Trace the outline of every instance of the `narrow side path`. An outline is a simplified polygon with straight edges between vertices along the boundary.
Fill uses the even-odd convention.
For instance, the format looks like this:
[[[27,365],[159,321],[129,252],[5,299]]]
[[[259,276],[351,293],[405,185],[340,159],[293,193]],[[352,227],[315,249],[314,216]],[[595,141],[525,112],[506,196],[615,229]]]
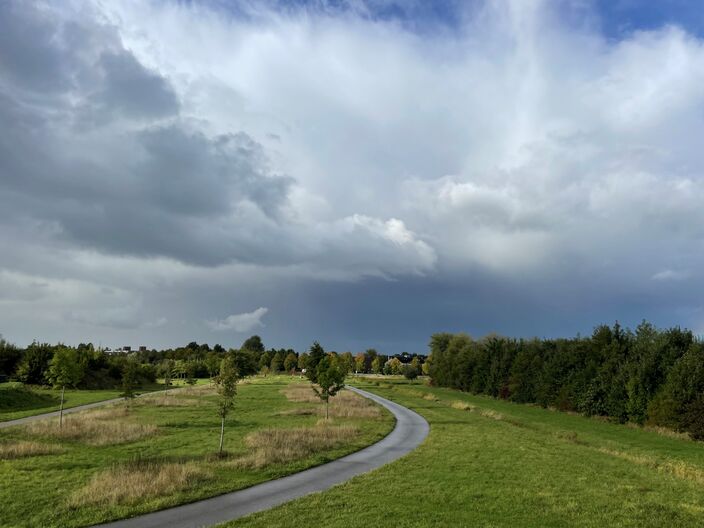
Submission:
[[[0,429],[13,426],[21,425],[36,421],[54,417],[59,417],[60,411],[56,410],[51,412],[0,422]],[[118,398],[108,399],[63,409],[63,414],[65,415],[111,404],[126,401],[122,396]],[[160,394],[168,390],[160,390],[158,391],[146,392],[136,396],[137,398],[149,395]],[[179,388],[168,389],[169,391],[173,390],[177,390],[182,387],[177,387]]]
[[[380,404],[392,412],[396,419],[396,425],[392,432],[380,441],[357,452],[325,464],[279,479],[262,483],[251,487],[200,501],[102,525],[99,528],[194,528],[214,525],[268,509],[315,492],[319,492],[346,481],[357,475],[370,471],[401,457],[415,449],[428,436],[429,424],[423,417],[407,408],[374,394],[349,386],[349,389]]]

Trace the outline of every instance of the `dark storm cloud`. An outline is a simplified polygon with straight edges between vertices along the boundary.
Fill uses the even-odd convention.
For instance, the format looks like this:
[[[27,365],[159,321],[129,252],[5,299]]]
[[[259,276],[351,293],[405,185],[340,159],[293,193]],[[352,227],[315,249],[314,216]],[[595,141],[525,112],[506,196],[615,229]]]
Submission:
[[[122,45],[114,29],[89,19],[63,20],[59,13],[33,5],[11,2],[0,5],[0,117],[5,134],[0,137],[0,202],[6,218],[33,219],[58,226],[62,238],[84,247],[120,254],[171,257],[187,262],[212,265],[238,258],[245,260],[265,259],[259,243],[245,231],[261,222],[263,232],[275,225],[293,180],[270,173],[262,147],[244,132],[207,136],[179,118],[179,100],[167,79],[144,66]]]

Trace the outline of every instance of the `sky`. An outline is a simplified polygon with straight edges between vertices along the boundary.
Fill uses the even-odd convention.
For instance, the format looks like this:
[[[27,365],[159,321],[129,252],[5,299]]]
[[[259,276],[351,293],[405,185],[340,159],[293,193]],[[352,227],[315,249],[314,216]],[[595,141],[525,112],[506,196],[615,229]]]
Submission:
[[[704,148],[704,13],[698,0],[497,0],[493,1],[307,0],[155,0],[35,2],[0,2],[0,331],[7,340],[22,345],[37,341],[162,348],[195,341],[234,347],[256,332],[268,347],[306,349],[316,339],[327,349],[359,351],[373,346],[383,353],[425,352],[432,332],[463,331],[477,337],[493,332],[516,337],[588,335],[597,324],[618,322],[633,327],[644,318],[661,327],[680,325],[704,334]]]

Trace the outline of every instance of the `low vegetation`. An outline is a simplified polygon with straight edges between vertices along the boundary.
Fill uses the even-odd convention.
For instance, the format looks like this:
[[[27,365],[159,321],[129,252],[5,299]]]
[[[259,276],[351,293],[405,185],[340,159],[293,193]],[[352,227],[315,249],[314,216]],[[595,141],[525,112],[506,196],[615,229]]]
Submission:
[[[390,525],[410,527],[442,526],[547,527],[704,527],[704,497],[703,490],[704,450],[699,442],[597,419],[476,395],[392,379],[378,385],[361,377],[353,383],[415,410],[431,422],[430,436],[419,448],[402,459],[331,489],[225,525],[229,528],[317,527],[344,528],[351,526],[381,527]],[[428,392],[437,396],[435,402],[422,397]]]
[[[319,424],[324,405],[307,386],[313,401],[302,403],[289,401],[282,391],[291,381],[291,376],[268,376],[248,379],[238,384],[236,402],[227,417],[222,459],[217,456],[221,426],[218,410],[218,396],[211,384],[182,388],[170,394],[156,394],[137,399],[133,402],[66,415],[60,431],[55,419],[0,429],[0,448],[11,454],[0,459],[0,475],[13,486],[0,486],[0,524],[19,528],[36,526],[70,528],[96,524],[209,497],[303,470],[360,449],[382,438],[393,428],[393,418],[384,410],[372,417],[335,417],[326,424]],[[299,408],[312,409],[312,415],[289,412]],[[344,392],[336,398],[357,398]]]
[[[69,504],[72,508],[87,505],[115,505],[134,504],[149,498],[168,495],[188,488],[208,478],[208,472],[194,462],[176,463],[164,463],[156,461],[139,461],[113,467],[95,474],[87,484],[71,494]]]
[[[55,454],[63,452],[65,450],[60,446],[52,444],[48,444],[32,441],[18,440],[20,441],[13,441],[0,443],[0,460],[14,459],[26,457]]]
[[[113,408],[82,412],[67,416],[63,419],[63,426],[55,419],[50,419],[33,422],[24,427],[27,435],[59,440],[68,440],[81,442],[94,446],[102,446],[120,444],[135,441],[156,434],[158,427],[153,424],[137,423],[124,419],[129,416],[129,410],[123,405]]]
[[[356,427],[348,426],[334,426],[323,423],[312,427],[303,427],[287,429],[281,428],[269,428],[251,433],[245,439],[245,444],[250,448],[251,452],[244,456],[234,460],[233,464],[238,467],[261,468],[272,464],[287,463],[305,458],[313,453],[328,450],[343,444],[357,436],[360,432]]]

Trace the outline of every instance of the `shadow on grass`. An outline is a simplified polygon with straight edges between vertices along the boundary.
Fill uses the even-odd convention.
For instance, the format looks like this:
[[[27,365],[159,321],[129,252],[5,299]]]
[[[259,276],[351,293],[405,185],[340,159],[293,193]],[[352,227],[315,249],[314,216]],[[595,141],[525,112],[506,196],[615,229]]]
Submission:
[[[60,398],[54,395],[37,393],[23,386],[17,387],[9,387],[0,389],[0,411],[23,411],[43,408],[54,405],[58,406],[60,402]]]

